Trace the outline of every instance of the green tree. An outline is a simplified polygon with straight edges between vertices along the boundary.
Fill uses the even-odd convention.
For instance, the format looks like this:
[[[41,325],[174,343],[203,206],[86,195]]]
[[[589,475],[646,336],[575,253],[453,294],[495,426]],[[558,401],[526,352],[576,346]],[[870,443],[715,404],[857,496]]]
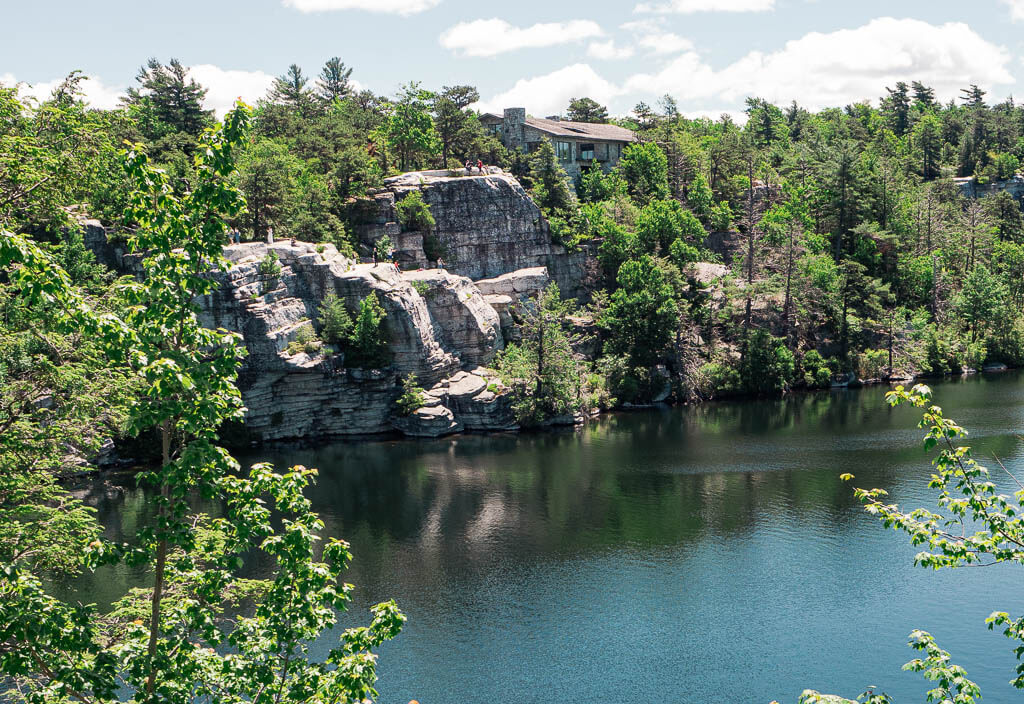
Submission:
[[[302,116],[306,116],[312,106],[314,95],[311,89],[307,87],[309,80],[303,73],[302,69],[296,64],[291,64],[287,72],[283,75],[275,78],[267,96],[270,101],[287,106]]]
[[[450,157],[456,160],[470,156],[459,146],[464,146],[466,142],[472,142],[472,124],[478,122],[475,114],[467,109],[469,105],[479,100],[480,96],[475,87],[466,85],[444,87],[441,93],[435,96],[433,105],[435,126],[441,145],[442,166],[448,166]]]
[[[239,157],[237,181],[239,187],[245,195],[248,205],[246,218],[248,227],[255,239],[263,239],[270,225],[277,224],[281,236],[280,225],[289,217],[285,208],[293,186],[293,179],[298,169],[297,159],[289,153],[288,147],[276,141],[263,139],[257,141],[244,150]]]
[[[419,83],[412,82],[402,87],[396,101],[390,105],[381,130],[389,149],[397,156],[399,169],[405,171],[423,166],[436,155],[440,148],[440,142],[430,114],[430,107],[434,99],[434,94],[419,87]]]
[[[573,199],[569,187],[566,174],[556,158],[555,153],[549,140],[541,140],[538,148],[530,158],[530,175],[533,185],[533,197],[537,204],[545,214],[555,214],[571,208],[573,204]]]
[[[353,322],[343,299],[338,298],[334,293],[326,295],[320,304],[318,321],[320,325],[320,336],[326,343],[339,346],[348,342],[353,330]]]
[[[581,201],[594,203],[604,201],[619,195],[626,195],[626,185],[619,174],[613,172],[606,174],[599,163],[595,159],[589,167],[580,176],[577,193]]]
[[[743,390],[750,394],[761,395],[775,395],[786,392],[793,380],[795,369],[795,359],[792,353],[786,346],[784,340],[771,336],[766,330],[755,330],[750,337],[740,367],[740,377]]]
[[[434,228],[436,222],[431,212],[430,205],[424,201],[421,190],[415,190],[407,193],[402,199],[397,202],[395,207],[402,227],[407,230],[417,230],[427,232]]]
[[[703,174],[698,172],[687,190],[686,197],[687,203],[692,211],[706,228],[711,224],[714,204],[713,195],[709,183]]]
[[[972,343],[977,339],[979,331],[983,331],[993,323],[998,314],[1004,314],[1007,296],[1006,288],[999,280],[985,265],[979,264],[970,271],[964,281],[963,287],[955,303],[956,311],[966,321]]]
[[[147,137],[151,139],[162,136],[168,132],[180,132],[196,137],[211,123],[214,111],[202,109],[207,90],[188,76],[188,69],[173,57],[168,65],[161,64],[156,58],[152,58],[139,71],[136,77],[139,87],[129,87],[124,100],[125,104],[141,113],[140,122]]]
[[[562,299],[557,286],[553,281],[537,298],[525,304],[520,313],[518,328],[521,334],[520,342],[511,344],[500,353],[496,365],[503,382],[512,389],[517,420],[523,425],[535,425],[552,416],[571,414],[580,410],[583,396],[583,367],[576,357],[572,346],[578,341],[570,332],[568,319],[575,309],[574,301]]]
[[[587,97],[570,99],[567,114],[568,121],[595,123],[606,123],[608,119],[607,107],[601,105],[592,99]]]
[[[667,158],[661,148],[653,142],[626,145],[617,169],[626,182],[628,191],[637,203],[642,205],[654,200],[667,198],[669,194]]]
[[[387,346],[387,339],[383,324],[386,314],[375,292],[360,301],[359,310],[355,320],[346,355],[346,363],[351,366],[369,368],[380,368],[390,362]]]
[[[352,90],[350,80],[353,68],[348,67],[337,57],[332,57],[326,61],[316,82],[316,91],[320,99],[329,103],[334,103],[348,97]]]
[[[637,259],[631,259],[622,264],[617,275],[618,288],[613,292],[608,306],[600,320],[602,328],[607,331],[606,348],[615,354],[626,354],[635,366],[646,367],[656,363],[674,339],[679,315],[674,290],[654,258],[645,255]]]
[[[197,317],[196,297],[211,294],[218,285],[209,272],[229,267],[222,255],[228,218],[237,217],[245,205],[240,193],[229,185],[234,154],[244,137],[249,113],[241,106],[204,137],[198,154],[195,188],[175,196],[167,175],[152,167],[138,146],[125,155],[125,167],[133,185],[130,214],[138,225],[129,246],[142,255],[143,277],[121,283],[126,302],[119,314],[98,315],[37,245],[7,232],[0,233],[0,266],[17,265],[12,280],[30,305],[47,301],[53,316],[99,340],[111,362],[126,365],[137,375],[144,390],[130,418],[133,429],[156,428],[161,455],[160,466],[139,476],[156,494],[157,520],[139,531],[132,546],[94,540],[82,557],[89,566],[122,562],[134,568],[153,568],[153,587],[131,590],[105,618],[95,609],[54,598],[37,575],[17,564],[5,564],[0,572],[0,623],[4,624],[0,672],[28,701],[114,701],[126,695],[148,701],[352,701],[374,695],[375,659],[370,650],[396,634],[403,619],[392,602],[377,606],[371,627],[345,630],[322,663],[308,660],[307,644],[333,627],[350,596],[337,581],[350,556],[345,544],[334,539],[315,549],[321,524],[302,494],[313,472],[297,466],[280,475],[262,463],[245,472],[217,442],[219,425],[244,413],[235,381],[243,350],[235,333],[204,328]],[[237,578],[238,570],[255,549],[275,565],[273,578],[259,582]],[[224,514],[216,519],[193,514],[188,499],[194,495],[221,502]],[[252,600],[252,609],[236,609],[239,598]],[[284,518],[283,525],[272,519],[274,509]]]
[[[692,247],[702,247],[706,235],[706,231],[693,213],[684,209],[676,200],[654,200],[647,204],[641,211],[636,224],[636,234],[639,242],[648,253],[656,254],[660,251],[666,253],[673,242],[679,238]]]
[[[928,181],[940,176],[941,152],[942,144],[941,123],[935,115],[929,113],[922,117],[915,125],[912,132],[912,139],[919,157],[922,177]]]

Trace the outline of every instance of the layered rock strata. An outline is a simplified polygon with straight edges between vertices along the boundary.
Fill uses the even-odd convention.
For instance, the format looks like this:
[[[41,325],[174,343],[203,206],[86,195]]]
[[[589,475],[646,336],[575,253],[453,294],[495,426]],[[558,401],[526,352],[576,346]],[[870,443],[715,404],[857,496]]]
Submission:
[[[492,167],[488,173],[468,176],[459,171],[431,171],[408,173],[385,180],[385,186],[359,207],[357,234],[368,249],[380,238],[387,235],[394,245],[396,261],[404,268],[431,268],[439,255],[448,270],[475,280],[493,277],[526,268],[547,267],[565,296],[586,296],[588,277],[595,275],[586,252],[570,252],[551,242],[548,223],[528,194],[514,177]],[[403,231],[395,205],[413,191],[420,191],[436,223],[429,231]]]

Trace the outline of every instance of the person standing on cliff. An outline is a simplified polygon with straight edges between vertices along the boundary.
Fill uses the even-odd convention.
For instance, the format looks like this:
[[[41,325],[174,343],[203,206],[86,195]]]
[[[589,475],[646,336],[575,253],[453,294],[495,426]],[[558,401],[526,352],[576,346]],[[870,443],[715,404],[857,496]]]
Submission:
[[[470,159],[467,159],[465,163],[465,167],[466,175],[471,175],[472,173],[472,163]]]
[[[438,269],[443,271],[445,268],[444,262],[442,258],[438,256],[437,263],[437,267]]]
[[[477,164],[478,172],[483,175],[483,171],[484,165],[481,159],[478,158]]]
[[[266,240],[268,245],[274,243],[274,232],[272,226],[268,226],[266,236]]]

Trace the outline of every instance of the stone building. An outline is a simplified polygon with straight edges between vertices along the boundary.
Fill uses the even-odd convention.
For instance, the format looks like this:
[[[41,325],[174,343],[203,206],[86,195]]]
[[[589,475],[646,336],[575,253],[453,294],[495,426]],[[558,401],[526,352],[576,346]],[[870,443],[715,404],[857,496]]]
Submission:
[[[596,160],[606,172],[617,164],[625,146],[637,140],[633,131],[614,125],[567,121],[556,118],[541,119],[527,116],[524,108],[506,108],[503,115],[486,113],[480,116],[481,122],[499,137],[506,148],[530,153],[537,149],[542,139],[550,141],[562,166],[573,181]]]

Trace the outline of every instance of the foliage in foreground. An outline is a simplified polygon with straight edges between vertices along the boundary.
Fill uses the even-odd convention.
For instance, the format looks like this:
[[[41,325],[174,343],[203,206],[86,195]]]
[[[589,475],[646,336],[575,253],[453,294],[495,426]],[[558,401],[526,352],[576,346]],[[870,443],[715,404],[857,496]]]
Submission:
[[[35,702],[112,702],[124,697],[150,702],[357,702],[374,695],[376,657],[372,650],[398,633],[404,618],[392,601],[375,606],[369,627],[345,629],[322,661],[309,660],[308,644],[337,625],[338,613],[346,608],[351,587],[338,582],[350,556],[346,544],[334,538],[317,547],[323,525],[302,493],[316,472],[299,466],[279,474],[263,463],[245,472],[217,441],[221,423],[241,418],[242,404],[235,381],[243,350],[235,333],[201,327],[194,301],[216,286],[207,271],[228,266],[221,253],[229,219],[244,211],[244,199],[228,182],[234,169],[234,154],[246,134],[248,110],[240,105],[219,125],[205,132],[196,154],[194,188],[175,194],[165,173],[152,167],[144,153],[135,148],[124,157],[125,170],[132,183],[131,217],[140,225],[129,245],[143,256],[144,278],[123,282],[124,310],[99,314],[82,296],[63,270],[35,243],[11,232],[0,231],[0,265],[9,271],[14,290],[31,305],[47,304],[61,326],[79,329],[100,345],[112,365],[123,367],[138,378],[143,391],[130,413],[134,432],[155,428],[160,439],[161,466],[139,477],[156,494],[156,522],[139,530],[132,545],[91,539],[80,566],[91,569],[117,564],[153,570],[153,588],[130,591],[111,614],[53,597],[31,562],[9,554],[0,568],[0,671],[8,699]],[[257,582],[239,577],[243,562],[256,549],[274,563],[273,577]],[[189,499],[219,500],[225,510],[217,519],[192,514]]]
[[[915,564],[930,569],[956,568],[1002,564],[1024,564],[1024,514],[1020,511],[1024,498],[1024,486],[1004,468],[1008,477],[1019,489],[1011,495],[1000,493],[988,470],[973,458],[971,448],[957,444],[968,432],[945,415],[940,407],[931,404],[931,391],[926,385],[916,385],[909,391],[900,386],[886,395],[890,405],[908,404],[925,409],[919,426],[926,431],[922,442],[926,450],[939,450],[932,464],[935,469],[928,486],[938,492],[938,511],[920,508],[907,511],[886,501],[887,493],[881,489],[854,489],[867,512],[875,516],[887,527],[907,534],[912,544],[925,548],[915,556]],[[909,637],[911,646],[922,654],[904,666],[905,670],[918,672],[935,685],[927,694],[928,701],[956,704],[973,704],[981,699],[980,688],[968,678],[965,670],[951,661],[950,654],[939,647],[928,632],[916,629]],[[1014,642],[1014,652],[1020,661],[1010,682],[1015,688],[1024,689],[1024,617],[1014,617],[1004,611],[995,611],[986,620],[989,630],[1000,628],[1005,636]],[[859,700],[880,704],[893,701],[888,696],[867,691]],[[801,704],[830,701],[809,689],[800,699]],[[849,482],[854,477],[845,473],[841,478]]]

